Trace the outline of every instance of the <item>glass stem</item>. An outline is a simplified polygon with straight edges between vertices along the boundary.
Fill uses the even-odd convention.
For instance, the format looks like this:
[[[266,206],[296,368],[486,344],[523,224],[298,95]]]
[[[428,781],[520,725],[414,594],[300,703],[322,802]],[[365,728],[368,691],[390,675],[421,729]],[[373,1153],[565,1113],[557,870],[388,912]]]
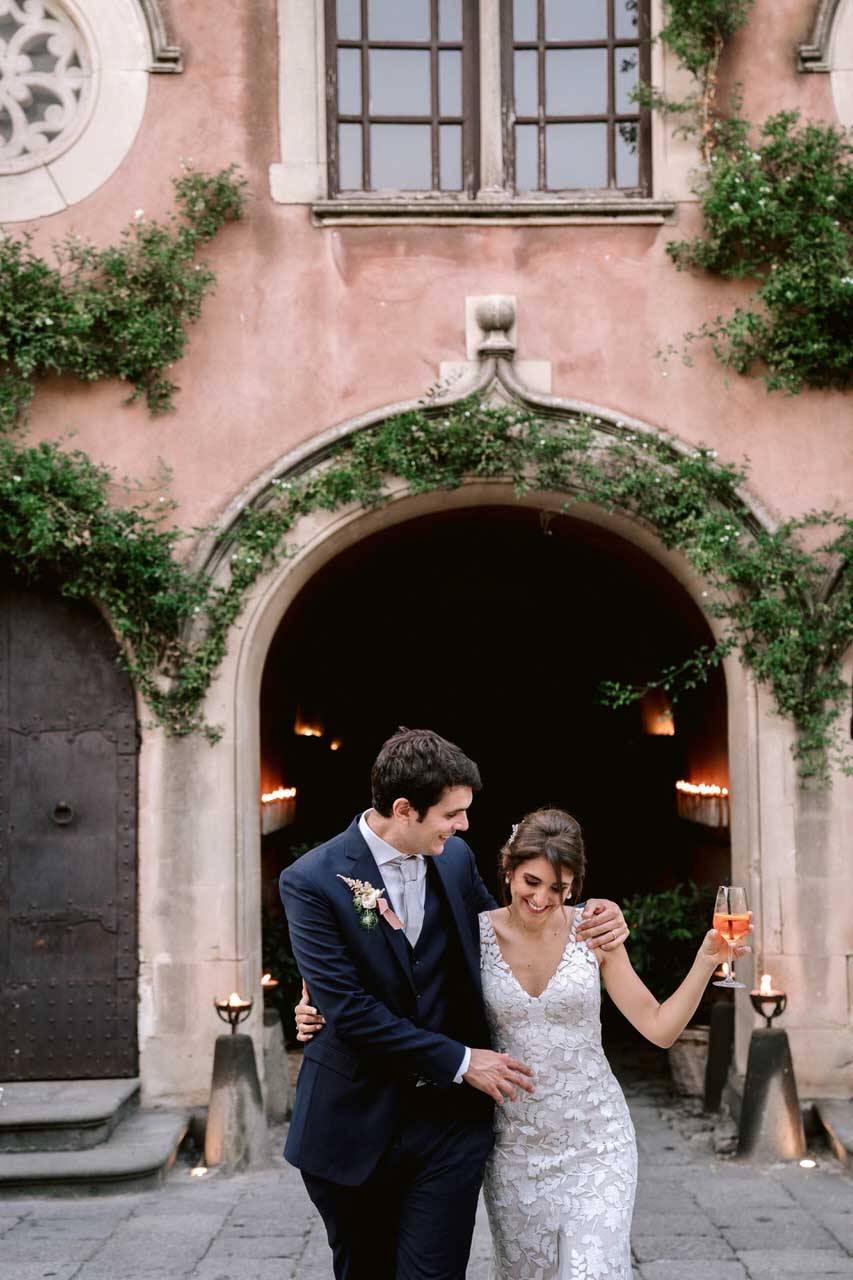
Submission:
[[[731,982],[735,982],[735,966],[734,945],[730,942],[728,943],[729,951],[729,978]]]

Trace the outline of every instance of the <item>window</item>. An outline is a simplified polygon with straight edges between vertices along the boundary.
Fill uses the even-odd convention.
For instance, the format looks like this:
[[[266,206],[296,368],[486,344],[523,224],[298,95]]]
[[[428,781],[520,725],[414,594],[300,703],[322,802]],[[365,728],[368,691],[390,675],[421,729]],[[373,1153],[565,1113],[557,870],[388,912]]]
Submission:
[[[417,192],[449,192],[475,194],[477,187],[477,5],[459,0],[326,0],[329,184],[331,193],[394,190]]]
[[[9,4],[0,7],[0,49],[4,49],[7,66],[0,102],[0,174],[19,173],[49,162],[69,147],[86,120],[91,99],[91,56],[84,36],[69,14],[56,3],[26,4],[21,0],[10,0]]]
[[[619,189],[644,194],[649,188],[649,112],[641,111],[631,95],[641,80],[650,80],[647,20],[644,0],[504,0],[502,18],[502,69],[507,132],[506,159],[517,192]]]
[[[375,217],[422,221],[432,219],[611,218],[658,223],[672,212],[675,191],[689,192],[688,174],[696,159],[691,144],[675,145],[631,96],[641,81],[668,85],[665,51],[652,51],[650,0],[279,0],[281,163],[270,166],[272,197],[279,203],[310,203],[315,221],[322,223],[360,222]],[[663,194],[657,199],[652,192],[652,145],[659,166],[655,179]]]
[[[157,0],[0,0],[0,209],[4,223],[30,220],[56,214],[91,195],[114,173],[129,152],[143,119],[151,71],[177,72],[181,69],[180,49],[168,44]]]

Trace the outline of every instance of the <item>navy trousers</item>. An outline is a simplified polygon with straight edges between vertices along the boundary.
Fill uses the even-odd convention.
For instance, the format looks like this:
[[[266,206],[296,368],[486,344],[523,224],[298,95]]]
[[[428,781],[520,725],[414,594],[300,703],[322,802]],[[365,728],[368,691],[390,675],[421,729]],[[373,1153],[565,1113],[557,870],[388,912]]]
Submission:
[[[464,1280],[485,1163],[494,1141],[491,1123],[459,1106],[450,1092],[467,1088],[463,1085],[453,1085],[450,1090],[423,1087],[408,1091],[394,1138],[368,1181],[357,1187],[343,1186],[303,1172],[303,1179],[310,1197],[323,1218],[332,1252],[336,1280]]]

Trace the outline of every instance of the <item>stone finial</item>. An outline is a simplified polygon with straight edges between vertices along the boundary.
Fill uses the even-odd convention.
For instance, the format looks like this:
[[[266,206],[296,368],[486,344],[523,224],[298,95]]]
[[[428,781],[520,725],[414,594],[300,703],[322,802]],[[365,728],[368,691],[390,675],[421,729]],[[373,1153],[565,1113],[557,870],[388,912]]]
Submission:
[[[496,357],[511,358],[515,355],[515,341],[510,335],[516,320],[515,299],[509,296],[493,295],[479,300],[476,305],[475,316],[476,322],[484,336],[477,346],[477,353],[482,358]]]

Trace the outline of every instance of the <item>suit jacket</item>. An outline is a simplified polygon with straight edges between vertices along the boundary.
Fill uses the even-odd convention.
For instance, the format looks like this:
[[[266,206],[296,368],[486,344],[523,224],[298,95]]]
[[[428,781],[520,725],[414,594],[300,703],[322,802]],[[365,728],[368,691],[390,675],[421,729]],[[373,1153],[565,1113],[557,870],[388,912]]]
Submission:
[[[466,1044],[416,1025],[416,996],[406,935],[380,918],[371,930],[362,926],[349,888],[338,875],[380,886],[383,882],[375,860],[360,833],[357,817],[346,831],[300,858],[280,876],[280,890],[288,921],[293,952],[314,1004],[322,1011],[327,1025],[305,1048],[293,1117],[285,1150],[286,1159],[305,1172],[346,1185],[359,1185],[370,1175],[393,1137],[403,1095],[420,1079],[456,1092],[451,1103],[471,1107],[472,1123],[491,1123],[490,1099],[463,1084],[453,1085]],[[465,1043],[471,1047],[489,1047],[489,1038],[480,985],[478,914],[496,905],[481,879],[469,846],[454,836],[433,860],[462,950],[465,990],[458,993],[465,1007]]]

